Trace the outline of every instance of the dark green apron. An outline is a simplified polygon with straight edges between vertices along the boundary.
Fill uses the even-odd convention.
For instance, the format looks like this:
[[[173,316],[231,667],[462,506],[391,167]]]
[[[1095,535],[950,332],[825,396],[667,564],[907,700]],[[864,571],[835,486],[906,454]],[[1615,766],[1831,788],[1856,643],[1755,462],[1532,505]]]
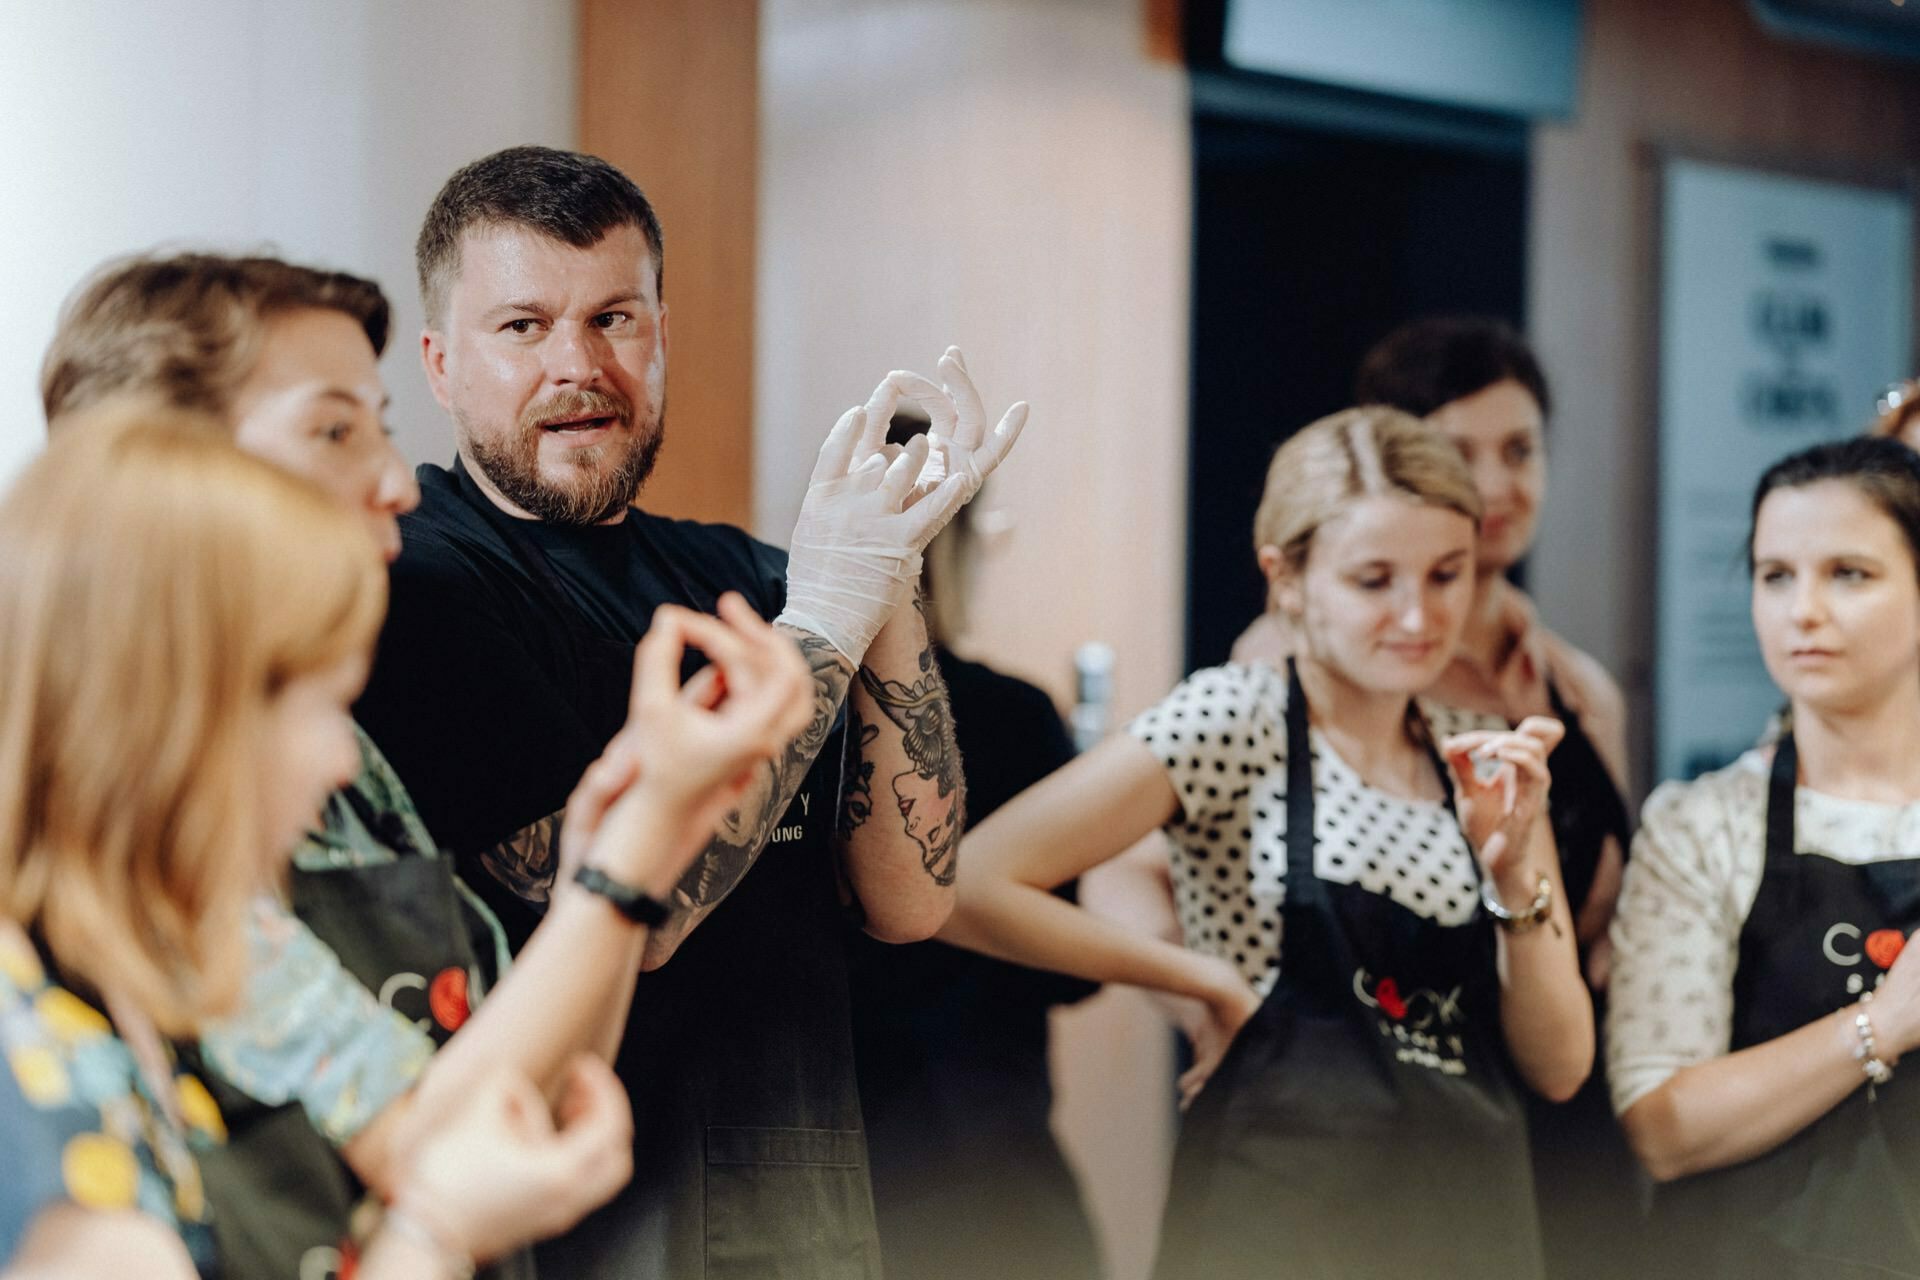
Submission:
[[[412,1019],[440,1045],[466,1020],[470,996],[484,990],[484,924],[466,910],[454,881],[453,860],[402,848],[394,862],[291,873],[292,910],[382,1002]],[[298,1102],[270,1107],[247,1096],[209,1071],[204,1075],[228,1123],[229,1141],[201,1162],[226,1280],[338,1280],[349,1215],[365,1191],[329,1142],[313,1128]],[[482,1273],[498,1280],[522,1280],[535,1274],[524,1252]]]
[[[1738,1165],[1681,1179],[1657,1189],[1652,1229],[1654,1274],[1732,1280],[1857,1280],[1920,1277],[1920,1079],[1911,1078],[1920,1061],[1909,1061],[1887,1085],[1858,1089],[1830,1112],[1770,1152]],[[1742,931],[1735,979],[1732,1051],[1771,1041],[1848,1005],[1877,984],[1897,947],[1868,943],[1875,933],[1908,935],[1920,922],[1920,857],[1853,865],[1797,850],[1794,832],[1797,751],[1790,732],[1778,743],[1769,783],[1765,872]]]

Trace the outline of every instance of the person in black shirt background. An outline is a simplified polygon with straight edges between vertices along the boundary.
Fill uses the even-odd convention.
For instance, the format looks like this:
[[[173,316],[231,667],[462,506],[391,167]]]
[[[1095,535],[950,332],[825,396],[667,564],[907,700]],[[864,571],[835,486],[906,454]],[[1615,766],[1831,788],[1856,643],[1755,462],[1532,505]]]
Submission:
[[[454,419],[460,455],[453,468],[421,467],[422,506],[403,522],[403,553],[393,568],[391,613],[359,715],[413,793],[423,817],[467,866],[479,866],[511,934],[527,931],[549,893],[568,783],[598,754],[625,717],[632,645],[661,602],[707,610],[732,589],[791,633],[813,670],[814,720],[761,778],[675,892],[650,940],[617,1066],[635,1105],[636,1178],[616,1202],[540,1253],[543,1276],[877,1277],[878,1255],[848,1028],[844,944],[849,914],[888,942],[929,937],[952,909],[955,845],[965,797],[946,699],[912,595],[922,548],[1010,449],[1027,411],[1017,403],[992,431],[957,350],[940,361],[941,385],[898,372],[833,428],[808,487],[789,557],[734,528],[666,519],[631,508],[662,441],[668,324],[659,222],[637,186],[604,160],[522,146],[482,158],[453,175],[430,208],[416,248],[427,321],[421,349],[430,386]],[[936,423],[929,443],[889,451],[883,430],[901,395],[925,404]],[[912,804],[876,804],[864,779],[891,779]]]
[[[855,1052],[886,1280],[943,1280],[988,1275],[1003,1280],[1093,1280],[1101,1274],[1097,1246],[1075,1179],[1050,1131],[1049,1010],[1093,994],[1098,984],[1007,963],[935,941],[894,948],[855,934],[849,952]],[[1073,757],[1074,747],[1049,696],[1033,684],[956,655],[947,645],[964,626],[965,590],[975,539],[968,507],[928,550],[923,589],[938,668],[947,685],[967,781],[967,821],[975,823]],[[904,412],[895,416],[888,439],[902,445],[929,424]]]

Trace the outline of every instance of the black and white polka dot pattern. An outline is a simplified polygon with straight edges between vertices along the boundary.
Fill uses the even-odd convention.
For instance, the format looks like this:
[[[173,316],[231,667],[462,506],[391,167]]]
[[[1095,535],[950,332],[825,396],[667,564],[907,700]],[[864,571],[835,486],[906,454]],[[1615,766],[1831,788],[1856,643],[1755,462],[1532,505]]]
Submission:
[[[1278,976],[1286,854],[1286,675],[1267,666],[1238,664],[1199,671],[1128,727],[1160,757],[1184,811],[1166,828],[1175,845],[1172,867],[1180,923],[1188,947],[1229,959],[1263,995]],[[1313,731],[1314,750],[1316,871],[1323,879],[1382,893],[1420,915],[1450,924],[1464,922],[1473,912],[1477,882],[1470,849],[1447,806],[1398,798],[1370,786]],[[1437,733],[1473,727],[1498,727],[1492,720],[1436,708],[1429,713]]]

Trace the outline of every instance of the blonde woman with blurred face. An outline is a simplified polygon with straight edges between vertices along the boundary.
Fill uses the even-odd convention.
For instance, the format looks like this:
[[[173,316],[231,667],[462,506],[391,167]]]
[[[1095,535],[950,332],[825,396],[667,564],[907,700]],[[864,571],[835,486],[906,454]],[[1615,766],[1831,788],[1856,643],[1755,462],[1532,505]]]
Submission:
[[[180,1070],[168,1046],[232,1005],[244,989],[246,950],[241,926],[268,847],[288,848],[358,761],[347,707],[363,678],[385,597],[378,561],[362,530],[304,486],[236,452],[201,421],[148,414],[90,424],[30,467],[0,510],[0,683],[0,1042],[9,1070],[1,1080],[0,1265],[7,1275],[187,1277],[215,1266],[194,1146],[221,1138],[222,1117],[200,1080]],[[395,1179],[395,1226],[370,1243],[361,1276],[451,1276],[440,1246],[475,1253],[584,1212],[625,1181],[624,1100],[603,1068],[576,1071],[569,1087],[576,1120],[564,1133],[540,1132],[524,1080],[490,1077]],[[522,1197],[555,1197],[553,1211],[515,1203]]]
[[[248,900],[286,864],[261,850],[290,849],[361,763],[349,707],[363,682],[386,597],[379,556],[363,525],[306,484],[234,449],[210,420],[134,406],[73,426],[26,472],[0,509],[0,991],[0,1129],[0,1263],[9,1275],[213,1275],[218,1265],[195,1151],[225,1138],[223,1115],[201,1080],[183,1069],[174,1048],[232,1010],[246,992]],[[541,1093],[512,1067],[474,1070],[458,1097],[445,1097],[390,1168],[386,1225],[363,1243],[362,1278],[470,1275],[472,1264],[568,1226],[623,1185],[631,1169],[627,1100],[604,1063],[573,1055],[555,1075],[563,1128],[556,1132]],[[585,861],[609,843],[651,839],[693,854],[750,765],[775,749],[805,690],[797,659],[757,619],[724,622],[673,611],[642,644],[634,718],[674,748],[630,788],[582,787]],[[686,644],[702,646],[724,675],[679,687],[679,664]]]
[[[1776,463],[1758,483],[1750,542],[1753,623],[1769,673],[1791,702],[1790,729],[1775,743],[1690,782],[1665,784],[1648,799],[1613,929],[1617,963],[1608,1020],[1608,1060],[1614,1101],[1630,1139],[1659,1186],[1654,1223],[1665,1274],[1692,1276],[1920,1276],[1920,1092],[1899,1065],[1920,1040],[1920,954],[1904,945],[1920,919],[1920,457],[1895,441],[1868,437],[1819,446]]]
[[[333,1266],[356,1193],[341,1164],[376,1190],[387,1190],[409,1138],[485,1071],[511,1065],[551,1093],[563,1089],[577,1051],[609,1055],[621,1032],[648,928],[569,875],[550,887],[550,917],[507,973],[505,939],[494,916],[452,871],[377,746],[355,729],[356,764],[299,841],[280,896],[257,899],[248,917],[253,959],[246,997],[224,1017],[206,1022],[198,1052],[232,1134],[204,1165],[228,1276],[282,1276]],[[90,406],[133,395],[208,413],[241,449],[313,483],[389,562],[399,551],[398,517],[418,503],[418,487],[384,427],[385,393],[377,366],[390,318],[385,297],[371,281],[269,259],[187,254],[111,262],[74,295],[43,367],[43,396],[56,440],[78,430]],[[591,847],[600,882],[665,895],[691,853],[671,828],[620,832]],[[612,752],[584,778],[566,834],[568,873],[588,860],[593,817],[635,780],[643,744],[626,734],[628,750]],[[764,628],[753,628],[747,653],[788,692],[803,692],[804,673],[769,656]],[[787,725],[795,709],[770,703],[771,724]],[[263,845],[260,856],[284,868],[284,845]],[[670,763],[653,768],[662,783],[677,775]]]
[[[1157,1274],[1162,1277],[1415,1275],[1537,1278],[1540,1258],[1518,1085],[1564,1098],[1587,1077],[1593,1051],[1591,1015],[1542,808],[1558,725],[1542,717],[1511,731],[1480,728],[1442,739],[1434,731],[1473,722],[1413,699],[1450,660],[1472,595],[1478,498],[1455,449],[1415,420],[1387,409],[1340,413],[1301,430],[1276,452],[1254,532],[1259,562],[1298,645],[1285,668],[1233,665],[1198,672],[1121,734],[1006,805],[966,837],[968,867],[948,939],[1013,961],[1197,999],[1209,1010],[1183,1087],[1189,1099]],[[1169,834],[1184,946],[1142,937],[1052,897],[1049,888],[1118,854],[1159,826]]]

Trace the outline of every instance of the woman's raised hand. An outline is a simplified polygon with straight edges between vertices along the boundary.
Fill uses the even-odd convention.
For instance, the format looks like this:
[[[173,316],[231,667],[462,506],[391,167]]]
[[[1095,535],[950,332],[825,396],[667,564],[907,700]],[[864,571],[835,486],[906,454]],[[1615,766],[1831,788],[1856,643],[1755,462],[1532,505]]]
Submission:
[[[615,878],[641,885],[670,886],[699,854],[753,777],[754,767],[784,751],[814,716],[813,681],[794,641],[761,619],[738,594],[722,595],[716,617],[672,605],[660,606],[637,649],[628,720],[570,797],[561,838],[562,875],[570,875],[593,851],[594,861]],[[679,834],[666,861],[645,841],[599,838],[608,817],[628,794],[649,805]],[[689,647],[704,652],[710,663],[682,685],[681,664]]]
[[[1564,736],[1564,726],[1555,718],[1532,716],[1510,731],[1475,731],[1451,736],[1440,745],[1455,777],[1457,799],[1462,825],[1487,877],[1498,879],[1503,871],[1515,869],[1526,851],[1535,823],[1543,816],[1551,778],[1546,759]]]

